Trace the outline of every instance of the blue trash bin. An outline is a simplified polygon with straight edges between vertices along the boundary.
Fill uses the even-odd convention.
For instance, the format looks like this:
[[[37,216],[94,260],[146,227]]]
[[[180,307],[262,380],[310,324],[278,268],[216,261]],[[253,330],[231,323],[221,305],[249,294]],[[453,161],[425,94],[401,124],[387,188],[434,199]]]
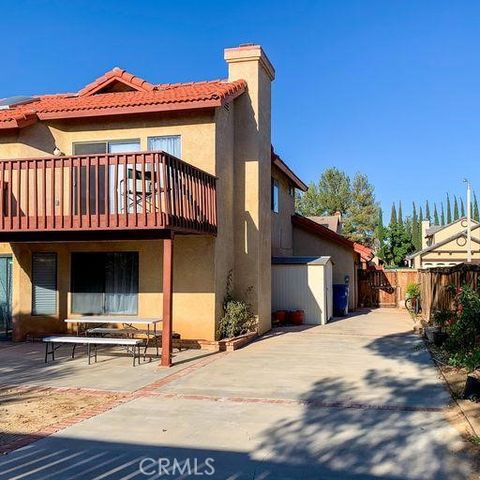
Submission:
[[[333,308],[335,316],[344,316],[348,314],[348,299],[349,289],[348,285],[342,284],[333,284]]]

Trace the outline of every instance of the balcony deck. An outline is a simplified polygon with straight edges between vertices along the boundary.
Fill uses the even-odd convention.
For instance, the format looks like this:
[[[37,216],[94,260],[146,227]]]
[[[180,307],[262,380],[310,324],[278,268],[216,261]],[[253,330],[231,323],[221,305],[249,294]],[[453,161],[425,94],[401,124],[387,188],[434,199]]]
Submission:
[[[136,152],[132,153],[32,158],[0,161],[0,242],[55,241],[92,239],[165,238],[174,233],[215,235],[217,226],[216,207],[216,177],[164,152]]]

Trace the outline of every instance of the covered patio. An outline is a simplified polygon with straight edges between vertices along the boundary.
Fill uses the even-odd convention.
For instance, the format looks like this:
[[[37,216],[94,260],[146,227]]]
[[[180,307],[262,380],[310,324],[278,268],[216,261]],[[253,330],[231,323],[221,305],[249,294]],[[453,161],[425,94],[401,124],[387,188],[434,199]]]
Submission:
[[[10,242],[15,257],[22,265],[16,270],[18,275],[28,272],[30,285],[14,280],[13,295],[24,295],[32,288],[33,281],[30,263],[31,253],[37,247],[44,250],[50,246],[81,245],[93,252],[96,246],[113,242],[134,245],[129,249],[136,250],[145,241],[158,241],[163,243],[162,270],[162,312],[159,318],[162,322],[161,366],[169,368],[172,364],[173,282],[175,238],[190,236],[214,237],[217,229],[216,196],[216,177],[164,152],[135,152],[129,153],[21,159],[0,162],[0,242]],[[60,266],[57,274],[64,287],[63,311],[58,306],[55,314],[57,322],[51,333],[69,316],[72,291],[71,280],[64,278],[70,270],[72,259],[62,259],[69,264],[68,268]],[[25,338],[25,327],[20,328],[20,321],[24,326],[34,313],[25,306],[13,311],[13,334],[16,339]],[[137,320],[146,316],[137,311],[131,318]]]

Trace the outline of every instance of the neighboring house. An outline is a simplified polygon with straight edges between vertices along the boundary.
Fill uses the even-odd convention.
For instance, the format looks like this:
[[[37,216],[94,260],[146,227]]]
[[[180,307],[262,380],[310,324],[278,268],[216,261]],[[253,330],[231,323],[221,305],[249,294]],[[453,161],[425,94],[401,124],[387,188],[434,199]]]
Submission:
[[[407,259],[413,268],[425,268],[455,265],[467,261],[467,217],[463,217],[445,226],[431,226],[428,220],[422,222],[422,249],[407,257]],[[472,261],[480,262],[480,224],[472,219],[471,237],[472,239]]]
[[[250,302],[259,322],[260,333],[271,327],[271,255],[293,253],[291,218],[295,188],[307,188],[271,149],[271,84],[276,73],[259,45],[247,45],[224,50],[229,79],[179,84],[153,84],[117,67],[75,93],[5,99],[0,108],[0,182],[3,193],[0,197],[0,253],[13,264],[11,297],[14,339],[21,339],[30,334],[65,331],[64,318],[86,315],[126,315],[163,318],[166,333],[173,315],[173,329],[187,339],[215,340],[217,323],[221,316],[228,272],[233,271],[235,293],[241,295],[251,287]]]
[[[336,233],[342,234],[342,219],[341,212],[337,212],[333,215],[317,216],[312,216],[306,217],[311,220],[328,228]]]
[[[349,310],[355,310],[357,306],[357,271],[361,266],[361,257],[355,246],[354,242],[324,226],[306,217],[296,215],[292,217],[293,229],[293,239],[294,249],[293,254],[296,256],[324,256],[331,257],[333,264],[333,284],[344,284],[348,282],[350,287],[349,294]]]

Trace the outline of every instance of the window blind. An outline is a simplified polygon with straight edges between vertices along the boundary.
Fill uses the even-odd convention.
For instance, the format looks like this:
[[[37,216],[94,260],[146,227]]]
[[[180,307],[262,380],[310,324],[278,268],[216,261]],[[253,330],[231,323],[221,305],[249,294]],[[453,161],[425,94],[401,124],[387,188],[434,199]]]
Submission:
[[[57,313],[57,257],[55,253],[34,253],[32,260],[32,281],[33,285],[32,294],[32,315],[53,315]]]

